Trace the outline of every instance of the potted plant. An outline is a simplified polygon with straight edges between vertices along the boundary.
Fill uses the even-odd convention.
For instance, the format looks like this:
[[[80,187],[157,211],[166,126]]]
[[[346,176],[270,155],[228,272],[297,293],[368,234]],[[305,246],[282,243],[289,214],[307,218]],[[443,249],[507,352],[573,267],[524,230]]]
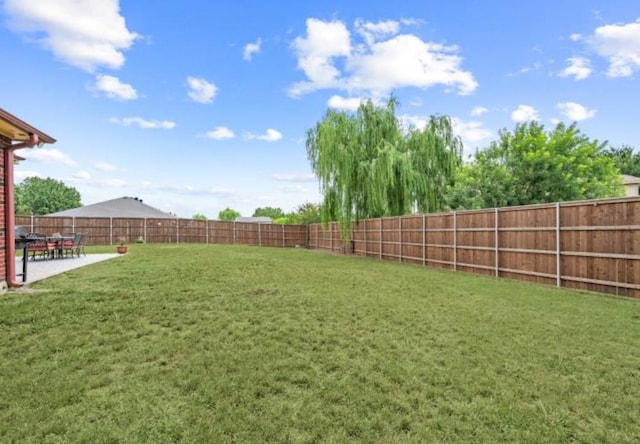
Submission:
[[[126,254],[128,250],[128,246],[125,243],[126,238],[122,237],[119,240],[119,244],[117,247],[117,252],[120,254]]]

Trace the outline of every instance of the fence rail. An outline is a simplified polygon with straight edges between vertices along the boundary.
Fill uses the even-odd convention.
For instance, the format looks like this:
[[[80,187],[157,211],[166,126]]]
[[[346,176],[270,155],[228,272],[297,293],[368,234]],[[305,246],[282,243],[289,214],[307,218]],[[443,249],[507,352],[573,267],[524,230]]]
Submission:
[[[346,245],[342,242],[338,224],[333,222],[326,230],[319,224],[309,226],[308,247],[336,252],[349,252],[356,255],[495,276],[640,298],[640,198],[628,198],[540,205],[370,219],[360,221],[353,226],[350,243]]]
[[[194,220],[188,219],[81,218],[16,217],[16,224],[25,226],[32,232],[54,233],[83,232],[89,245],[117,244],[121,237],[130,244],[140,237],[149,243],[186,243],[237,244],[278,247],[306,246],[310,248],[488,275],[640,298],[640,197],[564,203],[370,219],[353,224],[350,244],[344,245],[337,223],[330,223],[326,230],[320,223],[307,226]]]

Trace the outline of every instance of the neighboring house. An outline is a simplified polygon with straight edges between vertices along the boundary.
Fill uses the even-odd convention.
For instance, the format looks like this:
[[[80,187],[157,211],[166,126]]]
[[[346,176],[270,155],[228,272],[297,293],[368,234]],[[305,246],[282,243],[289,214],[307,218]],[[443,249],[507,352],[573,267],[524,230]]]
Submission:
[[[234,221],[239,222],[259,223],[264,224],[271,224],[273,220],[269,217],[239,217]]]
[[[640,195],[640,178],[635,176],[627,175],[622,175],[623,183],[625,190],[625,196],[636,196]]]
[[[0,148],[2,152],[0,158],[0,205],[0,242],[2,246],[0,250],[0,289],[22,286],[16,279],[14,199],[14,183],[13,166],[16,159],[15,150],[32,148],[36,146],[40,147],[47,143],[51,144],[56,142],[56,140],[13,115],[0,108]]]
[[[168,213],[162,211],[146,204],[140,199],[136,197],[122,197],[114,199],[80,207],[49,214],[45,216],[56,217],[69,217],[96,218],[107,217],[130,218],[169,219],[176,219],[175,215]]]

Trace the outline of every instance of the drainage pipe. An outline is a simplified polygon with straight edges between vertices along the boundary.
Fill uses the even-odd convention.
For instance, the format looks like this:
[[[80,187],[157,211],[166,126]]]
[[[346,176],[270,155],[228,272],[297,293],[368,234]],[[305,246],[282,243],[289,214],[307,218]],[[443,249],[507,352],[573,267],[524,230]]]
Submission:
[[[8,287],[19,287],[23,285],[16,280],[15,245],[14,185],[14,176],[13,167],[15,150],[25,148],[30,148],[38,144],[38,135],[30,132],[28,141],[6,146],[3,150],[4,170],[4,178],[5,216],[6,220],[5,225],[5,241],[7,280]]]

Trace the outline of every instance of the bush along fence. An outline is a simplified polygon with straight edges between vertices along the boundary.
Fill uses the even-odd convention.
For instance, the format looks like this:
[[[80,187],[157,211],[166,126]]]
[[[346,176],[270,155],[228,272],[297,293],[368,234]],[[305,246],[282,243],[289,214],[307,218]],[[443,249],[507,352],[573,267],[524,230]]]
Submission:
[[[208,221],[183,219],[115,218],[117,217],[92,218],[16,216],[16,225],[25,226],[30,232],[53,233],[77,232],[85,234],[85,244],[90,245],[115,245],[123,241],[130,244],[140,240],[151,243],[187,243],[234,244],[279,247],[305,246],[307,242],[307,227],[303,225],[264,224],[239,222]]]
[[[576,202],[396,217],[363,220],[352,226],[350,245],[342,243],[338,223],[332,223],[326,231],[318,224],[310,225],[308,237],[310,248],[351,253],[362,256],[489,275],[626,296],[640,298],[640,199],[636,197],[619,199]]]
[[[140,238],[149,243],[188,243],[233,244],[278,247],[305,246],[309,248],[442,268],[640,298],[640,197],[563,203],[370,219],[356,222],[351,229],[351,241],[346,244],[342,241],[338,224],[289,225],[174,219],[20,217],[15,224],[25,226],[29,231],[46,233],[83,232],[89,245],[118,244],[121,239],[130,244]]]

